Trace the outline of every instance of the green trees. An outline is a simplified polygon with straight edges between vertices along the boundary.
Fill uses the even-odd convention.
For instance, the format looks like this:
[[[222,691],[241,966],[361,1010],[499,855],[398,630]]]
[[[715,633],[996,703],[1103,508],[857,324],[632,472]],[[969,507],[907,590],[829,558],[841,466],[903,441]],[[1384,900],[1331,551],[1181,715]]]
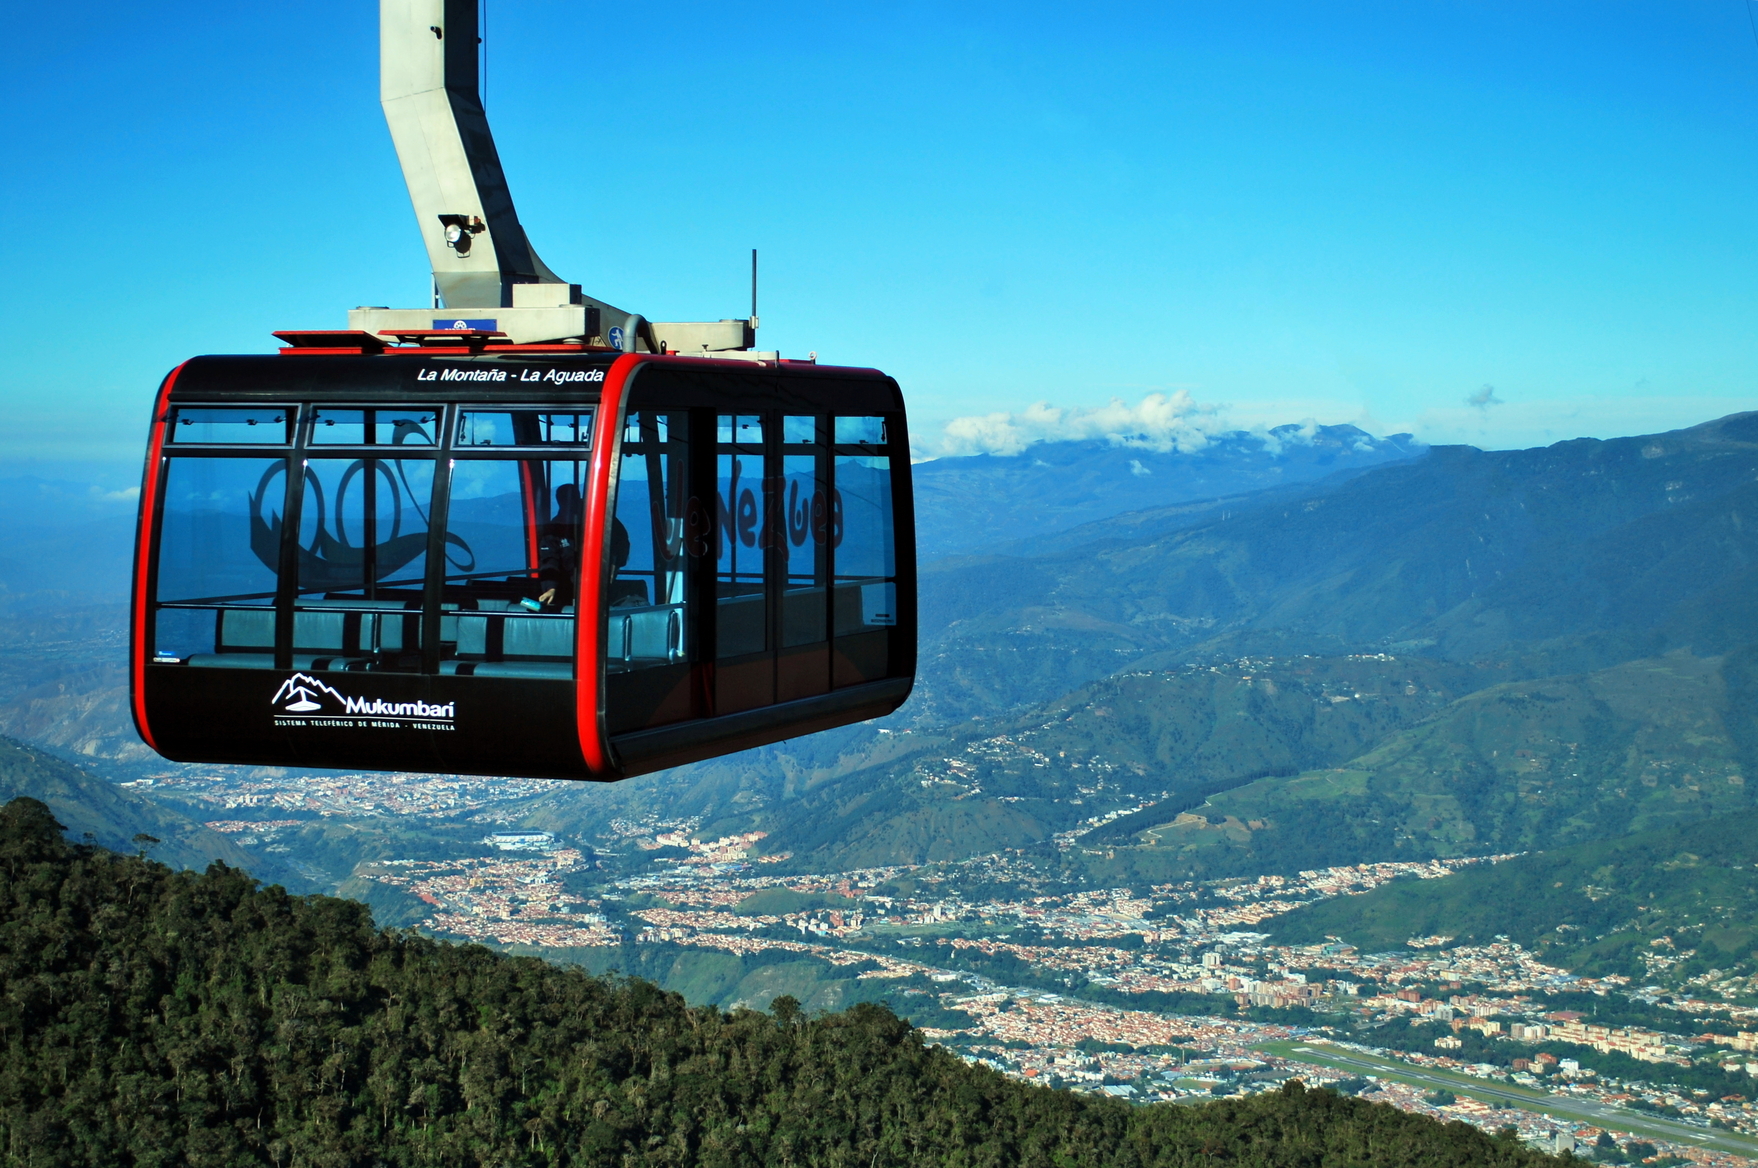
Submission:
[[[375,928],[364,906],[327,897],[294,897],[218,863],[201,875],[64,841],[48,809],[28,799],[0,808],[0,1159],[6,1165],[767,1165],[1191,1165],[1220,1156],[1247,1165],[1391,1164],[1525,1165],[1544,1158],[1479,1133],[1291,1084],[1280,1094],[1198,1108],[1140,1107],[1024,1085],[925,1045],[910,1027],[879,1006],[809,1017],[784,998],[771,1014],[693,1007],[643,981],[595,978],[577,970]]]

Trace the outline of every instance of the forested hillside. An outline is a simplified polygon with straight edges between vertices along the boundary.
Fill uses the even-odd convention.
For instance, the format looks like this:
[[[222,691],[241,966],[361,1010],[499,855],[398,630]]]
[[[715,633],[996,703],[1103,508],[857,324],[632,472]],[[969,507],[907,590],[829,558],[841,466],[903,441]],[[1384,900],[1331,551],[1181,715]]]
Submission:
[[[704,814],[708,833],[765,830],[764,851],[792,853],[791,870],[810,871],[944,859],[1046,843],[1054,833],[1077,828],[1091,814],[1092,797],[1184,801],[1259,778],[1347,762],[1388,736],[1445,710],[1448,703],[1502,676],[1503,671],[1429,659],[1360,656],[1272,658],[1129,671],[1082,687],[1052,704],[1006,717],[946,727],[816,736],[766,752],[761,766],[742,754],[669,775],[665,795],[668,814]],[[563,791],[534,810],[528,823],[570,835],[582,830],[582,805]],[[641,795],[640,780],[599,796],[594,808]]]
[[[158,858],[174,865],[199,868],[218,858],[234,864],[250,864],[260,872],[265,866],[224,837],[159,804],[94,777],[61,760],[5,736],[0,736],[0,801],[29,796],[46,804],[77,838],[87,838],[98,846],[130,852],[143,847]],[[281,866],[268,865],[277,877]]]
[[[1291,1084],[1278,1094],[1193,1108],[1141,1107],[1025,1085],[923,1044],[914,1031],[878,1006],[807,1018],[785,997],[771,1014],[692,1007],[644,982],[597,979],[577,970],[375,929],[363,905],[325,897],[295,898],[219,864],[200,875],[67,842],[45,806],[27,798],[0,808],[0,1147],[8,1164],[521,1164],[1174,1165],[1519,1165],[1551,1162],[1508,1139]]]
[[[1749,994],[1749,979],[1758,969],[1758,811],[1745,811],[1527,855],[1492,865],[1474,867],[1437,880],[1399,880],[1365,894],[1301,908],[1276,922],[1276,938],[1294,944],[1337,936],[1366,949],[1395,949],[1411,938],[1446,936],[1460,944],[1487,943],[1500,933],[1544,956],[1549,961],[1593,974],[1610,972],[1653,981],[1657,967],[1670,969],[1674,980],[1712,974],[1710,988]]]
[[[1138,816],[1101,878],[1129,872],[1222,875],[1307,868],[1374,859],[1410,859],[1532,850],[1607,839],[1652,827],[1741,811],[1753,806],[1754,722],[1758,709],[1751,699],[1758,656],[1746,650],[1723,658],[1701,658],[1682,652],[1573,676],[1504,683],[1462,697],[1418,726],[1398,731],[1346,764],[1237,786],[1208,799],[1200,814]]]

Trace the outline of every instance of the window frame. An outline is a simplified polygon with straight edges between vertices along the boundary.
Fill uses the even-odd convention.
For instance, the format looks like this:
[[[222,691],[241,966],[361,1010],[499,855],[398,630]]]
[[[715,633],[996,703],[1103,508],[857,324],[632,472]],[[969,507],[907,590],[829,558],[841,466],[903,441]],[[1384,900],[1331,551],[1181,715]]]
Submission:
[[[638,674],[685,667],[694,674],[691,719],[735,716],[896,676],[913,670],[913,645],[903,646],[897,633],[913,628],[912,614],[900,613],[891,625],[858,628],[838,636],[836,624],[837,551],[830,527],[840,521],[836,464],[839,458],[900,458],[902,416],[897,410],[843,412],[834,400],[677,400],[657,393],[627,401],[614,438],[614,477],[607,514],[615,515],[630,482],[622,476],[630,420],[643,413],[686,413],[690,420],[687,497],[698,500],[711,517],[707,546],[688,591],[687,623],[695,632],[684,660],[626,668],[613,661],[608,626],[601,652],[604,710],[611,736],[659,730],[678,721],[677,706],[664,716],[650,704],[656,691],[638,681]],[[813,573],[822,572],[822,610],[808,618],[822,627],[817,639],[786,643],[790,556],[814,546],[810,534],[800,549],[789,543],[786,486],[789,459],[812,458],[814,489],[825,493],[825,540]],[[723,600],[738,599],[740,588],[761,581],[765,635],[763,648],[723,655],[720,640]],[[898,488],[899,464],[889,461],[884,521],[893,552],[885,580],[899,595],[908,587],[909,561],[899,551],[900,528],[907,527],[908,487]],[[743,461],[738,490],[756,495],[759,525],[753,545],[746,546],[738,536],[739,498],[725,498],[731,475],[721,460],[735,456]],[[838,417],[882,418],[885,442],[835,443]],[[732,673],[761,666],[768,673],[748,676],[763,695],[726,691]],[[790,419],[813,418],[812,440],[788,441]],[[738,421],[761,419],[763,441],[742,441]],[[847,648],[860,661],[882,661],[880,674],[861,664],[837,663],[838,648]],[[852,639],[877,635],[886,639],[883,652]],[[601,587],[609,589],[609,552],[605,552]],[[737,542],[738,575],[732,578],[728,561]]]
[[[211,452],[236,452],[248,449],[253,450],[291,448],[297,444],[306,403],[279,404],[272,402],[243,404],[236,402],[219,403],[213,402],[191,401],[174,403],[168,409],[165,421],[165,439],[161,453],[172,451]],[[284,424],[286,436],[280,441],[258,443],[177,441],[176,429],[185,411],[204,409],[213,410],[280,410],[290,416]]]
[[[456,459],[524,464],[534,461],[588,463],[593,435],[580,442],[495,446],[458,446],[455,441],[461,414],[466,411],[503,413],[532,412],[590,414],[596,426],[600,403],[418,401],[390,403],[346,398],[257,403],[219,402],[197,399],[170,405],[165,426],[174,427],[181,411],[207,409],[283,410],[289,417],[285,439],[271,443],[165,442],[154,470],[161,482],[168,482],[173,458],[279,460],[284,474],[280,506],[282,532],[274,591],[260,607],[274,612],[273,669],[294,668],[296,616],[305,611],[349,611],[353,605],[326,606],[321,599],[303,602],[298,568],[301,528],[311,460],[421,461],[432,466],[431,493],[426,500],[427,536],[420,605],[420,662],[411,669],[393,672],[441,676],[441,627],[446,611],[442,602],[446,580],[445,546]],[[429,446],[395,443],[313,441],[320,414],[354,410],[430,411],[436,418],[435,442]],[[157,613],[167,608],[220,611],[224,604],[159,600],[167,497],[160,490],[150,517],[152,542],[146,591],[147,614],[143,651],[147,664],[170,664],[156,646]],[[538,619],[579,620],[578,608],[571,616],[544,614]],[[579,665],[570,651],[570,680]]]

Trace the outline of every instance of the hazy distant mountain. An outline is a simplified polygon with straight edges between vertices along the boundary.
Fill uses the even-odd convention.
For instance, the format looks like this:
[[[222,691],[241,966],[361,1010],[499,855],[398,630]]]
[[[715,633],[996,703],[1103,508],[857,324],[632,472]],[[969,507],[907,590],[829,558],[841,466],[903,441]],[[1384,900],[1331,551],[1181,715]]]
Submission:
[[[127,595],[138,492],[130,488],[108,489],[100,483],[67,481],[30,475],[0,480],[0,613],[35,611],[121,600]]]
[[[915,467],[919,555],[925,559],[1035,538],[1121,513],[1320,479],[1333,474],[1420,456],[1427,448],[1406,434],[1379,439],[1353,426],[1305,427],[1289,425],[1258,435],[1241,432],[1220,435],[1201,451],[1182,453],[1113,445],[1101,440],[1040,443],[1015,456],[944,457]],[[0,479],[0,611],[33,611],[121,599],[126,594],[137,494],[129,487],[116,487],[120,470],[106,463],[88,468],[92,482],[36,474]]]
[[[1223,510],[1194,513],[1190,505],[1129,513],[1058,534],[1042,555],[1015,553],[928,564],[922,578],[923,707],[939,718],[958,718],[1042,700],[1156,650],[1188,650],[1223,633],[1253,632],[1462,657],[1570,640],[1580,652],[1569,668],[1591,668],[1688,644],[1713,653],[1747,642],[1758,625],[1758,433],[1758,412],[1666,434],[1604,441],[1581,439],[1532,450],[1487,452],[1468,447],[1436,447],[1425,458],[1369,469],[1345,480],[1243,498]]]
[[[1204,448],[1195,452],[1161,451],[1094,440],[1037,443],[1018,454],[947,457],[919,464],[914,468],[918,555],[924,560],[1037,538],[1122,513],[1321,479],[1340,472],[1420,457],[1428,447],[1404,433],[1379,439],[1352,425],[1313,427],[1285,425],[1261,435],[1238,431],[1217,436]]]
[[[0,732],[102,771],[107,778],[138,778],[142,770],[169,767],[137,737],[129,711],[126,671],[127,613],[120,603],[10,613],[0,618]]]
[[[265,876],[262,859],[244,852],[218,833],[140,795],[91,776],[68,763],[0,735],[0,802],[26,796],[45,803],[77,844],[88,832],[98,846],[131,853],[140,846],[132,841],[137,834],[153,835],[159,842],[149,847],[151,856],[175,867],[204,868],[216,858]]]

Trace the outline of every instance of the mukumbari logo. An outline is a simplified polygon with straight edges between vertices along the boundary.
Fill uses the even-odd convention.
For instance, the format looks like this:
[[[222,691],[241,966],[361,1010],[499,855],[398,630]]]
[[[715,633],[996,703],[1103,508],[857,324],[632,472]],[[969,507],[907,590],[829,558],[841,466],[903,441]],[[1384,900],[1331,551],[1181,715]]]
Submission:
[[[383,717],[414,717],[430,719],[451,720],[454,716],[455,703],[433,704],[420,701],[393,703],[378,699],[343,698],[347,714],[353,714]]]
[[[455,701],[441,704],[422,701],[391,701],[347,696],[321,680],[304,673],[295,673],[285,680],[271,700],[278,713],[309,715],[321,719],[337,717],[358,716],[383,721],[449,723],[455,719]]]
[[[284,681],[270,703],[279,706],[284,701],[290,703],[282,707],[285,712],[304,713],[321,710],[323,706],[321,700],[326,698],[345,705],[349,700],[332,687],[317,679],[302,673],[296,673]]]

